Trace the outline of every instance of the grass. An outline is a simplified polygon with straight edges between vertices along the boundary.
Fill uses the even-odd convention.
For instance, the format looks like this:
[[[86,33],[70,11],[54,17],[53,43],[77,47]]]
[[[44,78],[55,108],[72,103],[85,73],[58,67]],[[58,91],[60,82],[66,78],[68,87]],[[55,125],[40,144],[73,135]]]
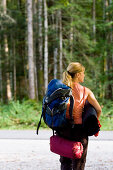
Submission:
[[[20,102],[19,100],[15,101],[11,101],[7,104],[0,104],[0,129],[36,129],[37,126],[40,119],[41,112],[42,108],[42,106],[41,102],[37,102],[33,100],[24,100]],[[107,101],[102,107],[103,107],[102,112],[102,114],[100,118],[101,126],[102,124],[101,130],[113,130],[113,104],[111,101]],[[42,119],[41,127],[44,128],[48,128]]]

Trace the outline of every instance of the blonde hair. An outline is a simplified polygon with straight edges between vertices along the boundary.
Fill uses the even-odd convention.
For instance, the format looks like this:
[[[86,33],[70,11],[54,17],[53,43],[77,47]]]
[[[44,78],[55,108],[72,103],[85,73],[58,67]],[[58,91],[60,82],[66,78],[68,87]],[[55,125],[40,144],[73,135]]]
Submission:
[[[76,74],[80,72],[85,71],[85,68],[81,63],[77,62],[73,62],[69,64],[67,68],[67,71],[63,72],[63,78],[62,82],[68,86],[72,87],[72,85],[73,79]]]

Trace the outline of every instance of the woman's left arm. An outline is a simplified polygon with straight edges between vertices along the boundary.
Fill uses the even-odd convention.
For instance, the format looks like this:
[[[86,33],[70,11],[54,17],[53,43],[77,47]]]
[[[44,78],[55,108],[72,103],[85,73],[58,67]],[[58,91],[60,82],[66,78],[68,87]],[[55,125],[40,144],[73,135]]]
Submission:
[[[87,88],[88,96],[87,98],[90,104],[93,105],[97,112],[97,117],[99,118],[101,114],[102,110],[100,105],[96,99],[93,93],[90,89]]]

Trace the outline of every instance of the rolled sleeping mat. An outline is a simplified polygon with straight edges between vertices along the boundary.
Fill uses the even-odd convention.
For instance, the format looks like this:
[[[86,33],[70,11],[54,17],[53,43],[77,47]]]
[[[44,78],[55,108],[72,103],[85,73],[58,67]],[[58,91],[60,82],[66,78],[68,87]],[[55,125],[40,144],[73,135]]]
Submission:
[[[95,135],[99,130],[100,132],[100,127],[99,126],[97,117],[97,113],[94,107],[87,101],[86,102],[84,108],[83,114],[82,115],[83,127],[88,136],[90,136]]]
[[[56,135],[52,136],[50,138],[50,149],[52,152],[62,156],[67,157],[73,159],[80,159],[82,157],[83,151],[83,146],[81,142],[72,141],[61,137]]]

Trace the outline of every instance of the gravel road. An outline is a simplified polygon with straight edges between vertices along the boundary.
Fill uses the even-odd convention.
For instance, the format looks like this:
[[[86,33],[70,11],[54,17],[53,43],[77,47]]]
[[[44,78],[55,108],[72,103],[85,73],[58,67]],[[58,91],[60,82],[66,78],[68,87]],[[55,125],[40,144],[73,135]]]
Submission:
[[[44,130],[40,130],[39,135],[38,137],[35,132],[36,131],[25,131],[27,130],[22,131],[18,130],[19,131],[2,130],[4,131],[0,131],[0,170],[60,170],[59,156],[49,151],[49,138],[52,134],[52,131]],[[108,131],[104,132],[100,132],[100,133],[99,137],[95,138],[96,137],[90,137],[88,149],[88,152],[86,166],[85,170],[113,170],[113,131],[110,132]]]

